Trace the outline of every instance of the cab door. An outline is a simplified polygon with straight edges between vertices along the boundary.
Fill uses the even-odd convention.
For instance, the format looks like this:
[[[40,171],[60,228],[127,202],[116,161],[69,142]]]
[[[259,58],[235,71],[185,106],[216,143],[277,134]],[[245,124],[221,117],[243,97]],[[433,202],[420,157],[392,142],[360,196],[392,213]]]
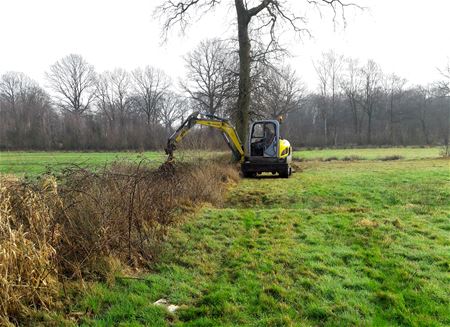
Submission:
[[[256,122],[252,125],[251,132],[249,140],[250,157],[277,158],[278,148],[278,125],[273,121],[259,121],[261,122]]]

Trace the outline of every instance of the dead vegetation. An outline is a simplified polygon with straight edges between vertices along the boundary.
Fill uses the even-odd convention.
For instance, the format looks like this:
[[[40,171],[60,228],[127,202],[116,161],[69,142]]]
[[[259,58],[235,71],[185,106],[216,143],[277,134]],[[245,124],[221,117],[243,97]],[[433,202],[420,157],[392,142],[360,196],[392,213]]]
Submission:
[[[357,226],[362,227],[369,228],[373,228],[378,227],[379,223],[373,220],[372,220],[365,218],[363,219],[362,219],[356,223]]]
[[[0,177],[0,240],[1,244],[0,261],[0,285],[2,289],[0,297],[0,324],[19,323],[35,309],[50,308],[60,287],[60,281],[68,279],[108,279],[118,266],[143,267],[149,266],[156,258],[171,226],[180,219],[187,209],[191,210],[204,202],[220,203],[224,192],[231,181],[239,179],[238,171],[231,165],[216,161],[206,161],[199,164],[166,164],[156,169],[148,169],[144,160],[137,164],[114,163],[96,172],[78,167],[67,169],[58,177],[46,177],[37,182],[29,183],[13,178]]]
[[[56,254],[53,244],[58,242],[59,234],[55,227],[55,221],[54,208],[58,206],[59,198],[57,192],[55,180],[50,178],[32,188],[13,178],[2,177],[0,181],[0,284],[1,290],[0,295],[0,325],[8,325],[13,322],[17,324],[20,318],[28,314],[33,309],[50,307],[58,289],[58,285],[54,263]]]

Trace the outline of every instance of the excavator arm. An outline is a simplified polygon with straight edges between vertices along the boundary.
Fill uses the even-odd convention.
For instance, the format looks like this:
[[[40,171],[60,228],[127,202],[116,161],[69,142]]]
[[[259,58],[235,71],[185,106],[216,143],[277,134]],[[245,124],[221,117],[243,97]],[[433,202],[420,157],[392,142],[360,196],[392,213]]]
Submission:
[[[205,113],[195,112],[189,116],[173,134],[169,137],[165,151],[169,157],[169,161],[173,159],[173,153],[176,148],[176,144],[180,142],[183,139],[193,126],[198,125],[202,125],[212,127],[220,130],[226,142],[233,153],[233,156],[238,160],[243,161],[244,157],[244,151],[243,146],[234,127],[230,124],[228,120],[217,116]]]

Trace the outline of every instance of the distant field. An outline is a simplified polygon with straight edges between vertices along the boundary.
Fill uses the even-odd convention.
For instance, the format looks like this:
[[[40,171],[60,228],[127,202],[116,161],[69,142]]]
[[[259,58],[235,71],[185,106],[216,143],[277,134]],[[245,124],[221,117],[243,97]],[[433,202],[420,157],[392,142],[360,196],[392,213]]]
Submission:
[[[355,157],[355,159],[368,160],[374,160],[381,159],[392,156],[400,156],[404,159],[415,159],[436,158],[440,156],[441,149],[439,147],[421,148],[415,148],[408,147],[404,148],[366,148],[344,149],[326,149],[304,150],[300,149],[294,152],[294,158],[308,160],[324,160],[335,157],[340,160],[349,157]]]
[[[121,160],[138,161],[143,158],[147,159],[151,163],[157,165],[161,164],[166,158],[163,152],[149,151],[140,153],[136,152],[0,152],[0,173],[37,175],[49,171],[56,171],[73,164],[97,167],[116,160]],[[440,150],[437,146],[432,148],[381,148],[359,149],[347,149],[301,150],[294,151],[294,158],[306,160],[318,160],[341,159],[350,158],[364,160],[377,160],[392,156],[399,156],[403,159],[416,159],[435,158],[439,157]],[[176,156],[181,159],[188,157],[198,157],[215,155],[215,152],[195,151],[176,152]]]
[[[142,153],[132,152],[0,152],[0,173],[23,174],[28,174],[33,175],[43,173],[49,170],[53,171],[58,170],[73,164],[88,166],[101,166],[109,162],[117,160],[123,160],[138,161],[143,158],[155,163],[155,165],[162,163],[166,156],[161,152],[146,152]]]

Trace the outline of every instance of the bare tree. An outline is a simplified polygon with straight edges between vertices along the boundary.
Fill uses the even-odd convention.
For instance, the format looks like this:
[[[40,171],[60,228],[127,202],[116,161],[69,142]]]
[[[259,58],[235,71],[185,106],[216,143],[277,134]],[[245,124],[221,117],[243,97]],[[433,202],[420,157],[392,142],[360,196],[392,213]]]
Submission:
[[[372,129],[373,117],[377,107],[377,103],[379,99],[380,95],[380,84],[382,75],[381,71],[379,67],[373,60],[369,60],[365,66],[361,68],[361,72],[363,80],[363,85],[361,103],[362,107],[364,111],[367,115],[368,120],[367,125],[367,143],[370,145],[372,141]]]
[[[80,117],[85,111],[89,109],[94,97],[94,93],[96,81],[96,75],[93,66],[86,62],[81,55],[71,54],[58,61],[50,67],[50,71],[46,75],[52,89],[55,93],[56,101],[58,106],[67,111]]]
[[[133,71],[132,75],[134,86],[134,91],[138,104],[138,110],[144,114],[147,125],[155,124],[159,118],[158,105],[164,94],[167,91],[171,84],[170,79],[162,70],[148,66],[143,69],[138,68]]]
[[[1,143],[8,142],[2,146],[7,146],[16,145],[16,147],[23,148],[33,147],[43,149],[48,148],[51,142],[50,119],[53,113],[50,104],[50,99],[48,95],[38,84],[23,73],[15,72],[7,72],[0,77],[0,135]],[[3,134],[6,130],[7,134]]]
[[[31,82],[23,73],[13,72],[7,72],[1,76],[0,83],[0,98],[7,102],[12,108],[14,110],[15,105],[19,98],[21,93],[24,91]]]
[[[130,95],[131,89],[131,82],[129,73],[122,69],[116,69],[111,72],[105,72],[99,75],[96,88],[96,93],[97,105],[100,110],[107,118],[112,123],[118,120],[122,126],[125,119],[131,108],[131,99]]]
[[[234,5],[236,12],[236,16],[239,50],[239,88],[236,117],[236,125],[239,136],[244,140],[247,134],[249,116],[251,85],[251,43],[250,34],[251,30],[261,33],[265,32],[269,34],[269,41],[266,47],[267,51],[280,47],[278,41],[279,29],[286,25],[293,29],[297,33],[307,32],[305,21],[305,17],[295,14],[288,5],[286,1],[276,0],[263,0],[253,1],[235,0]],[[177,1],[167,0],[156,10],[157,14],[164,17],[163,30],[166,35],[169,28],[175,25],[179,25],[183,31],[188,23],[190,18],[190,14],[195,11],[205,14],[221,3],[221,0],[181,0]],[[344,9],[347,5],[341,0],[307,0],[304,4],[309,5],[318,6],[322,4],[329,5],[336,14],[339,10],[343,13]]]
[[[234,62],[233,57],[233,52],[227,48],[226,43],[218,39],[212,39],[210,40],[202,41],[196,49],[185,56],[185,63],[187,70],[187,76],[185,81],[181,82],[182,89],[187,92],[192,99],[197,102],[202,111],[212,114],[224,114],[226,104],[228,99],[232,98],[236,84],[236,77],[233,71],[232,66]]]
[[[279,69],[276,69],[272,67],[266,67],[266,71],[262,79],[262,85],[255,91],[254,102],[263,116],[275,119],[281,116],[285,116],[290,112],[297,109],[304,103],[306,96],[306,88],[296,75],[296,72],[289,66],[284,66]]]
[[[320,109],[325,120],[325,126],[327,126],[326,115],[329,106],[331,113],[331,121],[333,129],[333,144],[337,146],[337,138],[338,134],[337,132],[336,109],[336,101],[339,90],[339,83],[340,75],[343,64],[343,55],[337,55],[334,51],[330,50],[329,52],[323,53],[321,59],[315,62],[314,65],[316,72],[319,78],[319,87],[320,93],[324,99],[322,105],[325,107]],[[327,127],[325,127],[325,137],[327,140]],[[328,97],[330,101],[325,101]]]
[[[418,107],[417,113],[417,118],[420,123],[420,125],[426,144],[429,145],[430,143],[430,139],[428,125],[428,116],[431,103],[433,99],[433,91],[431,85],[425,86],[419,86],[417,89],[417,93],[419,97],[419,102],[417,103]]]
[[[166,133],[169,134],[173,132],[173,124],[179,119],[183,116],[185,106],[182,99],[178,95],[173,92],[168,91],[164,94],[161,100],[160,105],[160,119],[162,124],[166,130]]]
[[[386,102],[386,107],[388,114],[389,118],[388,122],[389,136],[389,140],[390,144],[394,144],[394,128],[398,121],[395,116],[395,107],[397,103],[401,98],[403,94],[403,90],[406,83],[406,79],[402,78],[395,74],[390,74],[384,78],[383,84],[384,91],[387,97]],[[428,143],[428,135],[427,137],[427,145]]]
[[[354,135],[357,137],[358,143],[361,143],[360,134],[361,136],[361,119],[359,101],[358,101],[362,85],[361,72],[358,61],[356,59],[348,58],[346,61],[346,66],[345,73],[342,78],[340,84],[341,88],[348,99],[351,111],[353,131]]]

